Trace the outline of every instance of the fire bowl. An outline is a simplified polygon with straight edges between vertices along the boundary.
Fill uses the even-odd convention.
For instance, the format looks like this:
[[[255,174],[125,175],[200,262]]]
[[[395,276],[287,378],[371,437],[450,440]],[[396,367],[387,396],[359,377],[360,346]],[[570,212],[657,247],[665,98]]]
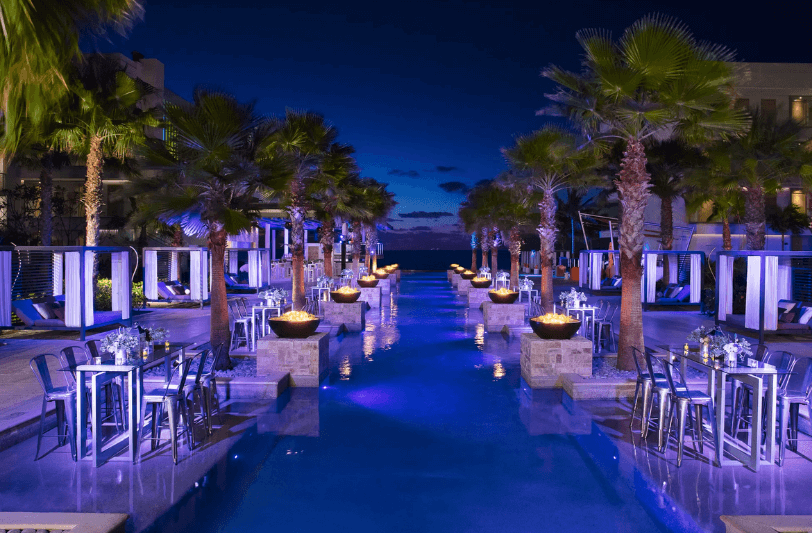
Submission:
[[[519,292],[512,291],[504,293],[499,293],[493,290],[488,292],[489,299],[494,303],[499,304],[513,304],[517,300],[519,296]]]
[[[534,318],[529,321],[532,329],[535,334],[542,339],[565,340],[572,338],[578,331],[581,325],[581,321],[572,322],[560,324],[545,323]]]
[[[378,286],[379,279],[375,278],[377,279],[367,280],[358,278],[357,282],[360,287],[368,288],[372,288]]]
[[[376,271],[372,274],[379,280],[384,279],[386,279],[390,276],[389,272],[385,271]]]
[[[333,301],[337,303],[353,303],[357,301],[361,295],[360,291],[356,291],[352,293],[340,292],[335,291],[331,291],[330,294]]]
[[[320,319],[316,318],[304,321],[293,321],[285,320],[279,317],[274,317],[269,320],[270,328],[279,338],[306,338],[314,334],[320,323]]]
[[[480,281],[481,280],[472,279],[471,282],[472,287],[480,289],[485,288],[487,288],[491,286],[492,281],[491,279],[487,279]]]
[[[468,271],[464,271],[464,272],[460,274],[461,278],[467,280],[471,280],[476,277],[476,273],[474,272]]]
[[[454,271],[459,274],[460,274],[466,270],[464,267],[459,266],[455,268],[454,267]]]

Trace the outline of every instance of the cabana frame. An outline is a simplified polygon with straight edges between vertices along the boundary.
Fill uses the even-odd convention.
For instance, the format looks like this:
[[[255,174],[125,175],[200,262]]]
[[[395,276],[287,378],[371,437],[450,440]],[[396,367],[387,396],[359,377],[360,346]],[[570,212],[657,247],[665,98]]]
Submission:
[[[201,309],[205,302],[209,300],[210,286],[210,256],[208,248],[202,247],[145,247],[143,251],[143,265],[144,293],[147,300],[152,302],[161,301],[158,292],[158,253],[169,253],[168,275],[169,281],[180,281],[179,253],[188,253],[190,257],[190,301],[199,303]],[[169,302],[174,301],[170,298],[165,300]],[[185,301],[178,298],[176,301]]]
[[[758,332],[759,343],[763,344],[765,332],[778,332],[778,301],[793,299],[792,291],[793,271],[791,263],[793,259],[812,259],[812,252],[806,251],[718,251],[717,255],[716,298],[716,324],[727,324],[731,322],[726,316],[732,315],[734,262],[736,258],[747,258],[747,275],[746,308],[744,326],[733,322],[732,326]]]
[[[700,305],[702,290],[702,271],[705,260],[705,253],[701,251],[680,250],[643,251],[643,287],[642,302],[646,308],[651,305],[660,306],[669,306]],[[657,265],[658,256],[667,256],[677,258],[677,262],[669,261],[670,279],[675,280],[679,278],[679,256],[690,256],[689,268],[690,276],[690,294],[688,302],[682,302],[658,301],[656,295],[656,284],[659,279]]]
[[[582,250],[579,256],[579,287],[587,286],[593,292],[605,290],[601,285],[604,260],[604,255],[612,258],[614,266],[614,275],[620,272],[620,250]],[[614,291],[619,294],[621,291]]]
[[[239,252],[247,253],[248,261],[248,285],[241,287],[235,287],[227,282],[227,288],[251,289],[256,290],[269,286],[272,279],[272,250],[268,248],[232,248],[230,247],[225,249],[225,262],[226,274],[234,275],[239,273]]]
[[[48,324],[27,326],[34,329],[79,331],[81,340],[85,339],[87,329],[119,324],[126,326],[132,326],[131,292],[132,288],[129,253],[133,250],[127,247],[39,246],[0,247],[0,327],[12,328],[13,296],[16,284],[26,283],[25,276],[41,276],[32,282],[40,293],[47,297],[64,297],[64,319],[43,319]],[[94,308],[93,277],[93,263],[95,254],[111,254],[112,313],[121,313],[117,318],[97,314]],[[50,265],[43,268],[39,273],[33,272],[26,273],[20,268],[13,279],[12,255],[28,253],[28,260],[35,254],[50,254]],[[50,270],[44,278],[41,272]],[[22,302],[29,299],[23,298],[15,301]],[[54,325],[60,321],[65,325]],[[26,292],[32,289],[25,287]],[[18,255],[18,261],[23,262]]]

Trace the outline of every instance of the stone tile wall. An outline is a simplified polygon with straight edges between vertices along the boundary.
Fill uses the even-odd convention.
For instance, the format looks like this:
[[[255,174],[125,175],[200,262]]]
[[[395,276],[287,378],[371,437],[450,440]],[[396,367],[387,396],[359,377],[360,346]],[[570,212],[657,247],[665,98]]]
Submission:
[[[357,301],[353,303],[340,303],[332,302],[323,302],[324,320],[330,324],[338,326],[343,324],[348,331],[363,331],[365,328],[365,315],[367,307],[367,302]]]
[[[329,337],[327,332],[319,332],[304,339],[286,339],[267,336],[260,339],[257,344],[257,376],[265,376],[280,372],[290,373],[290,385],[296,387],[317,387],[328,371]]]
[[[519,303],[509,304],[496,304],[489,300],[482,303],[485,330],[489,332],[499,332],[506,326],[510,327],[525,326],[525,306]]]
[[[592,374],[592,342],[580,336],[576,336],[568,340],[555,340],[541,339],[534,333],[524,333],[521,337],[521,371],[523,379],[532,387],[539,387],[548,382],[548,378],[566,374],[576,374],[589,378]]]
[[[456,288],[457,287],[460,280],[461,280],[461,276],[455,272],[453,272],[451,280],[452,286]]]
[[[460,279],[457,288],[459,294],[466,297],[470,289],[472,288],[470,280]]]
[[[382,291],[383,293],[387,294],[391,292],[391,282],[389,278],[385,278],[387,279],[383,279],[379,280],[378,286]]]
[[[471,287],[468,291],[467,295],[468,301],[468,308],[474,308],[479,309],[483,303],[487,301],[490,302],[490,300],[487,294],[490,288],[477,288]]]

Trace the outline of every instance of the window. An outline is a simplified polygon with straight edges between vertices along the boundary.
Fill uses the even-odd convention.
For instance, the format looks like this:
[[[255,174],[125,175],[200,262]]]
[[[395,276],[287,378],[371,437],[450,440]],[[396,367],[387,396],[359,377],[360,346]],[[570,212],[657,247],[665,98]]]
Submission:
[[[776,120],[776,99],[761,99],[760,109],[761,109],[762,116],[770,120]]]
[[[734,104],[734,108],[737,110],[749,110],[749,99],[745,98],[737,98]]]
[[[803,126],[812,126],[812,121],[810,120],[809,109],[809,105],[812,100],[812,96],[790,96],[790,104],[791,118]]]

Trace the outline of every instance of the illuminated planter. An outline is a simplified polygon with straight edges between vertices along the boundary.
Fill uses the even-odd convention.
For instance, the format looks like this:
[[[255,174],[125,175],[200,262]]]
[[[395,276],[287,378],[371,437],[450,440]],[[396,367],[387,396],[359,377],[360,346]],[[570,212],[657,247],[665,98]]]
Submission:
[[[265,336],[257,341],[257,376],[266,376],[280,374],[290,374],[290,387],[318,387],[320,382],[327,374],[329,366],[329,335],[325,332],[317,332],[305,338],[275,338],[271,336]]]
[[[465,267],[459,266],[458,266],[454,268],[454,271],[458,274],[459,274],[466,270]]]
[[[460,275],[462,279],[471,280],[475,278],[476,277],[476,273],[472,271],[468,270],[464,270]]]
[[[554,386],[562,374],[575,374],[589,378],[592,374],[592,342],[577,335],[569,339],[542,339],[533,333],[522,333],[521,338],[521,353],[520,364],[522,378],[533,388],[540,388]]]
[[[389,274],[386,270],[380,269],[378,269],[373,273],[375,277],[376,278],[380,280],[384,279],[388,279]]]
[[[581,325],[581,321],[573,319],[565,315],[560,315],[548,314],[543,316],[531,318],[530,325],[533,331],[539,338],[548,339],[566,340],[572,338],[578,331]]]
[[[487,278],[482,278],[476,277],[471,280],[471,286],[475,288],[480,289],[488,288],[492,285],[492,280]]]
[[[382,289],[379,287],[362,287],[360,290],[360,296],[358,301],[365,302],[369,305],[370,308],[380,308],[382,299]]]
[[[491,290],[488,292],[488,296],[493,303],[498,304],[511,304],[515,303],[521,293],[508,290],[503,288],[498,290]]]
[[[277,337],[284,338],[306,338],[314,334],[320,323],[319,318],[300,311],[291,311],[279,317],[274,317],[269,320],[270,327]]]
[[[520,303],[506,304],[501,304],[490,301],[486,301],[482,303],[484,328],[488,332],[503,332],[507,329],[508,334],[514,328],[525,327],[525,305]]]
[[[350,289],[347,287],[342,287],[341,289],[334,291],[330,291],[331,298],[334,302],[348,304],[356,302],[359,298],[361,294],[360,290]]]
[[[373,276],[365,276],[358,279],[357,282],[360,287],[365,288],[369,288],[378,287],[379,279]]]

